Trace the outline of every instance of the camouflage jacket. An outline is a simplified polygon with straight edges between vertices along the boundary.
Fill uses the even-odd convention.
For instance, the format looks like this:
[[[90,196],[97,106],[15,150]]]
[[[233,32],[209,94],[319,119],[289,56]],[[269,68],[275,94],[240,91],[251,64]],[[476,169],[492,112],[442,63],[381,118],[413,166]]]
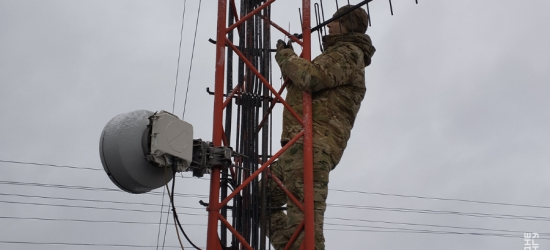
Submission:
[[[311,62],[297,56],[292,49],[282,49],[275,56],[284,77],[288,77],[291,81],[287,86],[286,102],[302,117],[302,91],[312,92],[313,124],[314,133],[313,138],[314,147],[319,148],[331,156],[335,167],[340,160],[346,147],[357,114],[366,91],[364,72],[364,68],[370,64],[371,58],[375,51],[369,36],[365,34],[328,35],[323,38],[325,51]],[[287,144],[303,128],[286,108],[283,112],[283,130],[281,138],[281,145]],[[297,143],[302,143],[302,139]]]

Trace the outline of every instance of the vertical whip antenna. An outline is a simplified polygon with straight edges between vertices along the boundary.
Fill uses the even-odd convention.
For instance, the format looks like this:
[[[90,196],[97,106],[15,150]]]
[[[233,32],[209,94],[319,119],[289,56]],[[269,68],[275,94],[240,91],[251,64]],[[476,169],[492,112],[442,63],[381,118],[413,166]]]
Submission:
[[[315,17],[317,26],[318,25],[320,24],[320,14],[319,5],[320,4],[316,3],[314,5]],[[323,52],[323,48],[321,38],[322,29],[321,29],[317,32],[319,44],[320,50],[322,52]]]
[[[367,9],[368,21],[369,26],[373,26],[371,24],[371,19],[369,7],[369,3],[367,1],[366,7],[367,5]]]
[[[348,18],[350,22],[352,31],[352,34],[356,34],[354,32],[353,19],[352,21],[351,11],[348,15]],[[346,1],[348,2],[348,6],[352,7],[351,6],[351,5],[349,1],[350,0]]]
[[[335,1],[336,7],[337,11],[339,9],[338,0]],[[342,25],[341,27],[341,22],[338,22],[340,29],[341,31]],[[343,36],[343,35],[340,31],[341,36]]]
[[[302,30],[303,30],[303,26],[302,13],[301,8],[299,8],[299,12],[300,22]]]
[[[324,1],[320,0],[321,14],[322,18],[322,22],[325,22],[324,11],[323,2]],[[327,34],[326,27],[327,26],[323,26],[324,34],[325,35]]]
[[[391,15],[393,15],[393,9],[391,0],[389,0],[390,7]]]

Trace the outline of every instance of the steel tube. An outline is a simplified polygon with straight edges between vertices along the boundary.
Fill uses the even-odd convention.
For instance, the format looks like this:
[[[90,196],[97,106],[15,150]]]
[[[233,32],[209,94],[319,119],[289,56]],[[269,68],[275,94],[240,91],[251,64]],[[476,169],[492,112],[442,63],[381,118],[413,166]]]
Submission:
[[[314,214],[313,185],[313,132],[312,109],[312,98],[310,93],[304,92],[303,95],[303,105],[304,145],[303,149],[304,167],[304,225],[305,233],[304,237],[305,247],[306,250],[314,250],[315,248]],[[311,33],[310,0],[302,0],[303,14],[303,58],[311,62]]]
[[[227,39],[225,39],[228,46],[230,46],[233,50],[242,60],[248,67],[262,82],[281,102],[291,113],[297,120],[299,123],[303,125],[303,123],[302,118],[298,116],[298,115],[290,106],[277,92],[261,74],[255,68],[250,61],[248,61],[246,57]]]
[[[226,106],[227,108],[227,106],[230,102],[234,96],[237,92],[238,91],[241,89],[241,84],[239,83],[231,92],[226,98],[223,104],[224,109]]]
[[[290,141],[266,162],[256,171],[254,173],[241,183],[241,185],[234,190],[229,196],[220,203],[219,204],[220,207],[225,205],[235,196],[247,185],[256,177],[266,168],[276,159],[292,145],[304,134],[304,131],[302,131],[299,133]]]
[[[296,205],[300,210],[304,211],[304,208],[301,202],[288,190],[280,180],[279,178],[275,176],[270,173],[271,177],[276,183],[283,191]]]
[[[303,45],[303,42],[301,41],[295,36],[291,34],[287,31],[275,23],[271,20],[266,18],[265,16],[261,16],[264,20],[269,21],[269,22],[271,25],[272,26],[284,34],[292,40],[300,45]]]
[[[243,245],[246,249],[253,250],[254,250],[242,236],[237,232],[235,228],[231,227],[233,226],[220,214],[219,214],[218,218],[232,233]]]
[[[243,17],[238,21],[234,23],[234,24],[227,28],[226,32],[229,32],[239,26],[245,21],[253,16],[274,2],[276,0],[271,0],[263,4],[245,16]]]
[[[261,121],[258,126],[258,132],[261,130],[265,122],[265,121],[271,113],[275,105],[278,100],[277,98],[273,98],[273,99],[267,112],[263,117]],[[286,86],[288,83],[290,81],[288,77],[287,77],[284,82],[279,91],[279,95],[282,94],[282,93],[286,87]]]
[[[226,26],[227,0],[218,0],[218,7],[217,34],[216,50],[215,81],[214,106],[213,129],[212,141],[215,146],[222,146],[223,122],[223,101],[225,69],[225,50]],[[209,205],[207,208],[208,213],[207,236],[207,250],[221,250],[222,248],[218,236],[218,222],[219,210],[220,174],[221,166],[213,166],[211,175],[209,201]]]
[[[297,228],[291,237],[288,242],[285,246],[284,250],[288,250],[294,242],[295,241],[299,234],[302,230],[304,226],[305,222],[303,219],[302,221]],[[302,245],[303,247],[303,244]]]

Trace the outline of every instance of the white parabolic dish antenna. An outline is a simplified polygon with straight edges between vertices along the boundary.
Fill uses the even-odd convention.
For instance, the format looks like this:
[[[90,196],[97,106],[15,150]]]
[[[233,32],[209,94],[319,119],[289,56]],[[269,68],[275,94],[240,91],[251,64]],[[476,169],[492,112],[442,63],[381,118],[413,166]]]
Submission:
[[[149,119],[155,112],[143,110],[139,110],[121,114],[116,116],[107,123],[103,130],[100,140],[100,157],[105,171],[113,183],[123,190],[135,194],[144,193],[160,187],[172,179],[172,169],[167,170],[162,167],[158,167],[146,160],[146,156],[148,148],[149,128],[148,129]]]

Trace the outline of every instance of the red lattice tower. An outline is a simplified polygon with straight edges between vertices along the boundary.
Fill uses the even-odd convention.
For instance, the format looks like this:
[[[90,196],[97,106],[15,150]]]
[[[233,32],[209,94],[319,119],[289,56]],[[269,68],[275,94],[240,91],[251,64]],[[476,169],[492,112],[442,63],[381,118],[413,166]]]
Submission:
[[[234,0],[218,0],[217,36],[216,43],[214,109],[212,141],[215,147],[229,144],[224,136],[223,121],[223,111],[237,91],[233,91],[225,100],[224,95],[226,46],[232,49],[246,65],[275,97],[272,102],[272,106],[277,100],[283,104],[303,126],[303,130],[277,152],[256,171],[247,178],[224,199],[220,202],[220,178],[222,166],[212,166],[208,211],[207,250],[223,250],[218,235],[219,222],[225,225],[230,232],[235,236],[245,249],[253,249],[228,221],[221,215],[220,210],[246,186],[268,167],[287,149],[303,136],[304,148],[303,154],[304,164],[304,200],[303,204],[297,199],[273,176],[276,183],[280,185],[293,202],[304,212],[304,219],[292,236],[286,248],[292,244],[302,230],[306,233],[300,249],[309,250],[315,250],[313,186],[312,102],[311,94],[303,92],[303,113],[301,117],[293,111],[280,95],[286,83],[282,86],[280,91],[275,90],[270,84],[228,38],[227,34],[261,11],[275,2],[275,0],[269,0],[246,15],[239,18],[237,14]],[[311,60],[311,43],[310,0],[302,0],[302,8],[303,24],[301,41],[291,35],[286,31],[270,21],[271,25],[301,45],[303,50],[301,57],[309,61]],[[238,20],[228,28],[226,24],[228,6]]]

